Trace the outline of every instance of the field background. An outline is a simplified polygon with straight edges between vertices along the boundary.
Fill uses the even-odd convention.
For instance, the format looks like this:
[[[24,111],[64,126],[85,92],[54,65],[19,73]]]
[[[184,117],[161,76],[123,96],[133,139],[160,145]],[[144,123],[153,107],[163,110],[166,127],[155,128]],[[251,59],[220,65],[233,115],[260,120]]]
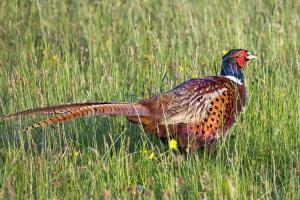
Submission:
[[[113,1],[27,0],[20,1],[1,0],[0,5],[0,113],[4,114],[39,106],[90,100],[105,101],[115,100],[124,101],[136,101],[168,90],[180,83],[191,78],[219,74],[222,51],[234,48],[245,48],[258,53],[258,60],[248,65],[244,70],[248,94],[247,108],[234,127],[230,129],[228,137],[217,145],[211,155],[201,151],[197,154],[186,156],[174,154],[155,138],[147,134],[137,125],[132,125],[122,118],[105,118],[97,117],[82,119],[56,126],[35,130],[26,134],[21,129],[42,118],[38,117],[0,122],[0,199],[180,199],[300,199],[300,13],[300,1],[259,1],[187,1],[179,0],[167,1],[149,0]]]

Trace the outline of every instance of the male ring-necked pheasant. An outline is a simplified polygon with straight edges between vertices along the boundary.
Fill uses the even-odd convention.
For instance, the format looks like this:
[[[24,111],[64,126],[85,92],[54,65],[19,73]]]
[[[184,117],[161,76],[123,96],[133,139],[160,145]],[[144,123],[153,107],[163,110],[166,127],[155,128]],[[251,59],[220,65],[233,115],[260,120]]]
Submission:
[[[211,144],[219,139],[233,124],[236,120],[237,114],[242,111],[245,104],[246,93],[243,74],[241,70],[245,67],[247,61],[257,57],[244,49],[233,49],[223,56],[223,60],[220,75],[200,78],[192,79],[181,84],[168,92],[149,98],[143,100],[137,103],[101,102],[72,103],[54,106],[32,109],[0,117],[0,119],[9,119],[26,115],[39,114],[54,114],[55,116],[39,122],[27,128],[28,130],[74,119],[79,117],[99,115],[106,116],[126,116],[130,122],[141,123],[145,130],[155,135],[164,140],[170,137],[177,139],[179,146],[183,148],[190,147],[190,151],[194,151],[201,147]]]

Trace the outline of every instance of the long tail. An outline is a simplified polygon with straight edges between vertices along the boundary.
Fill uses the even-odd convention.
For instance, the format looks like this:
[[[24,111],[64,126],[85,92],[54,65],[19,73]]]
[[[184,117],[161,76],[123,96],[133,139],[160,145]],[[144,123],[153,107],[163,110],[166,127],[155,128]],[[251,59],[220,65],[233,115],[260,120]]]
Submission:
[[[28,110],[13,114],[0,117],[0,119],[11,119],[16,117],[20,117],[25,115],[42,114],[47,114],[52,113],[57,114],[56,116],[46,119],[29,126],[26,130],[30,130],[36,128],[58,123],[72,120],[79,117],[85,117],[98,115],[107,116],[117,116],[115,115],[124,116],[129,116],[127,117],[136,116],[150,116],[149,110],[144,106],[140,104],[136,103],[119,103],[97,102],[89,102],[85,103],[79,103],[67,104],[55,106],[39,108]]]
[[[41,107],[27,110],[24,111],[11,114],[0,116],[0,120],[6,120],[13,119],[19,117],[32,115],[43,114],[60,114],[65,113],[80,107],[87,106],[103,104],[112,104],[115,102],[83,102],[81,103],[70,103],[52,106]]]

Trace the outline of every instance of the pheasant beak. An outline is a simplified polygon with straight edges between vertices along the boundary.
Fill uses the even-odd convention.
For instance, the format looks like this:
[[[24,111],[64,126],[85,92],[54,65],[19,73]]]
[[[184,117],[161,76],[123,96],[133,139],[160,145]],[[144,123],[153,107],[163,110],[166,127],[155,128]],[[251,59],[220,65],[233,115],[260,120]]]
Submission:
[[[257,57],[253,54],[251,52],[247,52],[247,56],[246,59],[247,61],[255,59],[257,59]]]

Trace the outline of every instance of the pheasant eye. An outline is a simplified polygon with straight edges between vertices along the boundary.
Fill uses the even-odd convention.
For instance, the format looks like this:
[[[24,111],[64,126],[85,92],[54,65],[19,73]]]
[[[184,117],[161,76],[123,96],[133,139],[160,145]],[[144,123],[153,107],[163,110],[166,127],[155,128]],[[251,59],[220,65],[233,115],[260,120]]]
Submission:
[[[238,57],[242,57],[243,56],[240,52],[238,55]]]

